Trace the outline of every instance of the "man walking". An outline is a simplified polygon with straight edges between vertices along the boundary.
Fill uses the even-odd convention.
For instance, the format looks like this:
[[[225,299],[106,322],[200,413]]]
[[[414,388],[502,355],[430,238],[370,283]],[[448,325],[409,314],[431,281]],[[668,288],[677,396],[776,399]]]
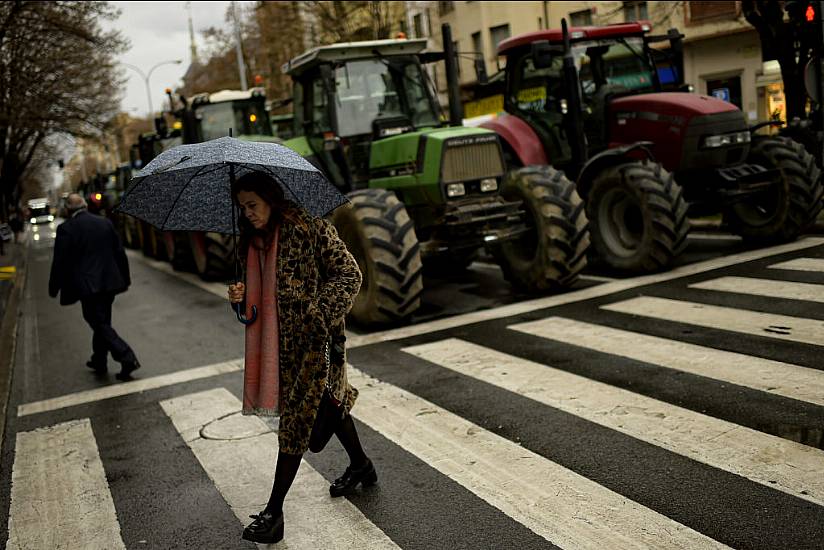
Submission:
[[[80,300],[84,318],[93,330],[92,355],[86,366],[101,374],[107,372],[107,358],[109,351],[115,360],[121,363],[121,371],[115,376],[121,380],[130,380],[132,372],[140,367],[133,350],[111,327],[112,305],[116,294],[124,292],[131,283],[127,256],[113,225],[108,219],[89,213],[86,208],[86,201],[79,194],[72,194],[66,199],[67,220],[58,226],[49,283],[49,295],[54,298],[61,292],[60,305],[70,305]]]

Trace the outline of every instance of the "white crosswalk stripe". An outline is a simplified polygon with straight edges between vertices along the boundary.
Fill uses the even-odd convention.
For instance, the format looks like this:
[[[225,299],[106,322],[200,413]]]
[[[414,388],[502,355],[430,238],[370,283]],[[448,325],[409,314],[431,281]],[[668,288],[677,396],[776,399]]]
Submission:
[[[16,437],[16,456],[12,477],[12,487],[7,548],[11,550],[50,549],[54,550],[95,549],[126,549],[120,535],[120,528],[93,432],[88,419],[81,419],[31,431],[18,433]]]
[[[797,258],[788,261],[770,265],[769,268],[776,269],[781,269],[824,273],[824,258]]]
[[[824,303],[824,285],[743,277],[728,276],[689,285],[690,288],[745,294],[767,297],[800,300]]]
[[[733,424],[605,384],[457,339],[450,339],[403,349],[407,352],[449,369],[494,385],[674,452],[819,504],[824,504],[824,452],[813,448]],[[762,456],[782,456],[781,463],[763,461]]]
[[[162,401],[161,405],[237,517],[245,524],[249,522],[248,515],[259,513],[265,506],[269,496],[278,447],[277,437],[262,420],[256,417],[240,415],[241,402],[224,388],[211,390]],[[287,518],[284,543],[278,548],[306,549],[313,548],[360,550],[366,548],[379,550],[398,548],[395,544],[345,499],[332,500],[328,491],[328,482],[304,460],[284,505],[284,514]]]
[[[564,548],[603,550],[607,548],[643,548],[658,547],[691,549],[724,547],[717,542],[603,487],[508,440],[492,433],[417,396],[352,369],[350,380],[361,392],[360,402],[352,412],[358,419],[541,536]]]
[[[819,405],[824,407],[824,371],[809,368],[743,354],[730,352],[664,338],[558,317],[551,317],[541,320],[513,325],[507,328],[543,338],[571,344],[604,353],[615,355],[718,380]]]
[[[644,296],[602,306],[602,309],[628,314],[728,331],[820,346],[824,346],[824,321],[724,307],[671,299]]]

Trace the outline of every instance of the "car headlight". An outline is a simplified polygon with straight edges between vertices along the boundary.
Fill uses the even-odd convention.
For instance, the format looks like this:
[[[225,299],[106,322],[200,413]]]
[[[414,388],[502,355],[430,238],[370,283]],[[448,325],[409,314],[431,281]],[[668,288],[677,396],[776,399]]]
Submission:
[[[34,217],[30,219],[30,223],[32,224],[36,224],[37,221]]]
[[[494,191],[498,189],[498,184],[496,178],[488,178],[480,180],[480,188],[481,192],[489,192]]]
[[[465,195],[466,191],[465,192],[465,187],[463,183],[455,183],[447,185],[447,196],[451,198]]]
[[[714,135],[705,137],[702,143],[702,148],[717,148],[730,145],[736,145],[751,142],[751,136],[749,131],[742,131],[731,133]]]

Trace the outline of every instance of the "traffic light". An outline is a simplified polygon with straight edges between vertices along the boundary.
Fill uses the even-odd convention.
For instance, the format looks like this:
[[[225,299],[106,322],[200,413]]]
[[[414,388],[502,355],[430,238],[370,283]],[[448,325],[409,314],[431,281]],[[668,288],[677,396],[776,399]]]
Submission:
[[[805,18],[806,22],[811,23],[815,22],[816,14],[815,6],[812,4],[808,4],[805,13]]]

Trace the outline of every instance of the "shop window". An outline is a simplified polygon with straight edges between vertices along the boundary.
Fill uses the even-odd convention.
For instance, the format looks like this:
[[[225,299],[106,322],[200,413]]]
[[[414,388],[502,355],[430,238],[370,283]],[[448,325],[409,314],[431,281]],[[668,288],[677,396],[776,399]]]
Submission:
[[[588,26],[592,25],[592,13],[590,9],[587,9],[570,13],[570,22],[572,27]]]
[[[707,80],[707,95],[709,95],[736,105],[740,110],[742,107],[741,81],[740,76],[735,76],[721,79]]]
[[[623,5],[624,18],[626,22],[633,22],[648,19],[648,9],[646,1],[625,1]]]
[[[687,7],[688,24],[700,24],[709,21],[735,19],[738,15],[737,1],[691,1],[684,3]]]

